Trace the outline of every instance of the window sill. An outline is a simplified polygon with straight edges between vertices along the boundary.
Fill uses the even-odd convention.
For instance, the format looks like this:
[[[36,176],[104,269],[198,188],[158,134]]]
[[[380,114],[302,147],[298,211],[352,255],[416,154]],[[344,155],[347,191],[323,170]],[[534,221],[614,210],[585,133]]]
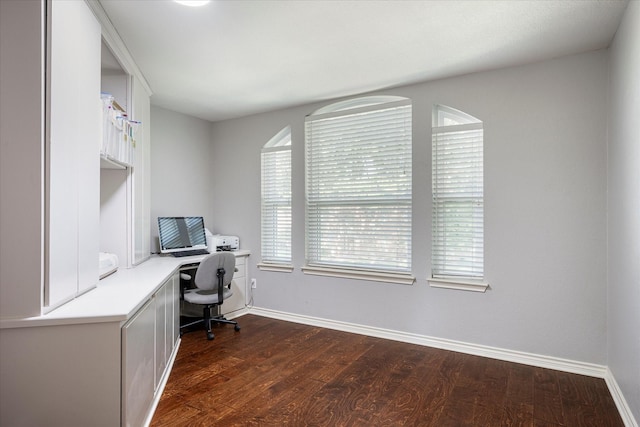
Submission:
[[[489,288],[489,284],[477,281],[469,281],[454,279],[447,279],[429,278],[427,280],[430,286],[435,288],[439,288],[459,290],[478,292],[484,293]]]
[[[262,263],[258,263],[257,266],[259,270],[265,271],[284,272],[291,273],[294,269],[293,265],[288,264]]]
[[[415,281],[415,277],[407,273],[392,273],[367,270],[358,270],[313,266],[305,266],[301,268],[305,274],[353,279],[368,280],[373,281],[412,285]]]

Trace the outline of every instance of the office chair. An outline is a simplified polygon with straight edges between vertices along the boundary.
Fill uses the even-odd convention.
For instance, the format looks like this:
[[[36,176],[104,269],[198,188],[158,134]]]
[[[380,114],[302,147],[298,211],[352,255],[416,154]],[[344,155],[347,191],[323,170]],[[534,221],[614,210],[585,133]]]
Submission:
[[[234,324],[234,331],[239,331],[240,327],[237,322],[228,320],[222,316],[211,316],[211,309],[223,304],[224,300],[228,298],[233,294],[230,288],[233,275],[235,271],[235,255],[229,252],[216,252],[203,259],[197,268],[194,282],[197,288],[185,290],[183,298],[187,302],[204,306],[202,319],[180,326],[182,337],[183,329],[199,323],[204,323],[206,327],[208,340],[214,339],[214,335],[211,329],[212,322],[230,324]]]

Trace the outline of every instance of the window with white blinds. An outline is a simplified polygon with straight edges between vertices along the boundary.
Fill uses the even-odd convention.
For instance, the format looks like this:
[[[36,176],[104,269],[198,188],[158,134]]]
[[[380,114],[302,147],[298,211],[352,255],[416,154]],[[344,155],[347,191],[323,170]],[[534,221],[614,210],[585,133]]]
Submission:
[[[263,148],[261,154],[261,254],[263,263],[291,264],[291,225],[292,221],[291,210],[291,131],[290,127],[286,127],[271,139]]]
[[[449,107],[439,105],[434,107],[433,118],[434,126],[432,132],[432,196],[433,200],[432,235],[432,277],[437,278],[457,278],[482,279],[484,275],[483,152],[483,123],[474,117]]]
[[[412,172],[412,110],[410,99],[395,97],[383,98],[378,97],[353,100],[325,107],[306,118],[306,252],[308,266],[407,274],[411,272]]]

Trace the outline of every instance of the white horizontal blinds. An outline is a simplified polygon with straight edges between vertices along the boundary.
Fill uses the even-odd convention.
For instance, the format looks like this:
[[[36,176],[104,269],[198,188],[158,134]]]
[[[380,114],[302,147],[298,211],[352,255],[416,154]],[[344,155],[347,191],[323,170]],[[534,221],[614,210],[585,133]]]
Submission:
[[[482,278],[484,274],[483,213],[483,124],[471,116],[445,106],[435,106],[434,119],[439,126],[433,127],[432,154],[432,194],[433,200],[432,237],[432,277],[455,277]]]
[[[261,162],[262,180],[261,191],[262,195],[261,214],[262,221],[261,226],[261,239],[262,261],[268,263],[291,263],[291,225],[292,221],[291,214],[291,143],[290,128],[287,127],[266,144],[261,153]]]
[[[327,266],[398,272],[411,272],[412,154],[411,121],[411,100],[389,103],[309,116],[306,122],[306,180],[307,190],[306,210],[307,264],[314,266]]]

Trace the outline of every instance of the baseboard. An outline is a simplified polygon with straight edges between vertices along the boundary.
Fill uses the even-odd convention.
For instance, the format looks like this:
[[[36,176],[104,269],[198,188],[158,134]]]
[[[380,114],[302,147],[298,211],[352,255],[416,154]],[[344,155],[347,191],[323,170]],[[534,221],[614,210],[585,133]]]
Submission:
[[[626,427],[639,427],[625,398],[612,372],[607,368],[606,370],[605,381]]]
[[[480,345],[410,333],[331,320],[255,307],[248,312],[251,314],[331,329],[415,344],[497,359],[512,362],[584,375],[601,378],[605,378],[607,370],[606,366],[541,355],[510,350]]]
[[[249,313],[250,308],[246,307],[244,307],[244,308],[227,313],[223,315],[226,319],[231,320],[242,316]]]
[[[251,307],[246,313],[282,320],[370,336],[415,344],[501,360],[533,366],[589,376],[604,379],[609,389],[626,427],[639,427],[612,373],[606,366],[559,358],[468,343],[391,330],[302,315],[255,307]]]

